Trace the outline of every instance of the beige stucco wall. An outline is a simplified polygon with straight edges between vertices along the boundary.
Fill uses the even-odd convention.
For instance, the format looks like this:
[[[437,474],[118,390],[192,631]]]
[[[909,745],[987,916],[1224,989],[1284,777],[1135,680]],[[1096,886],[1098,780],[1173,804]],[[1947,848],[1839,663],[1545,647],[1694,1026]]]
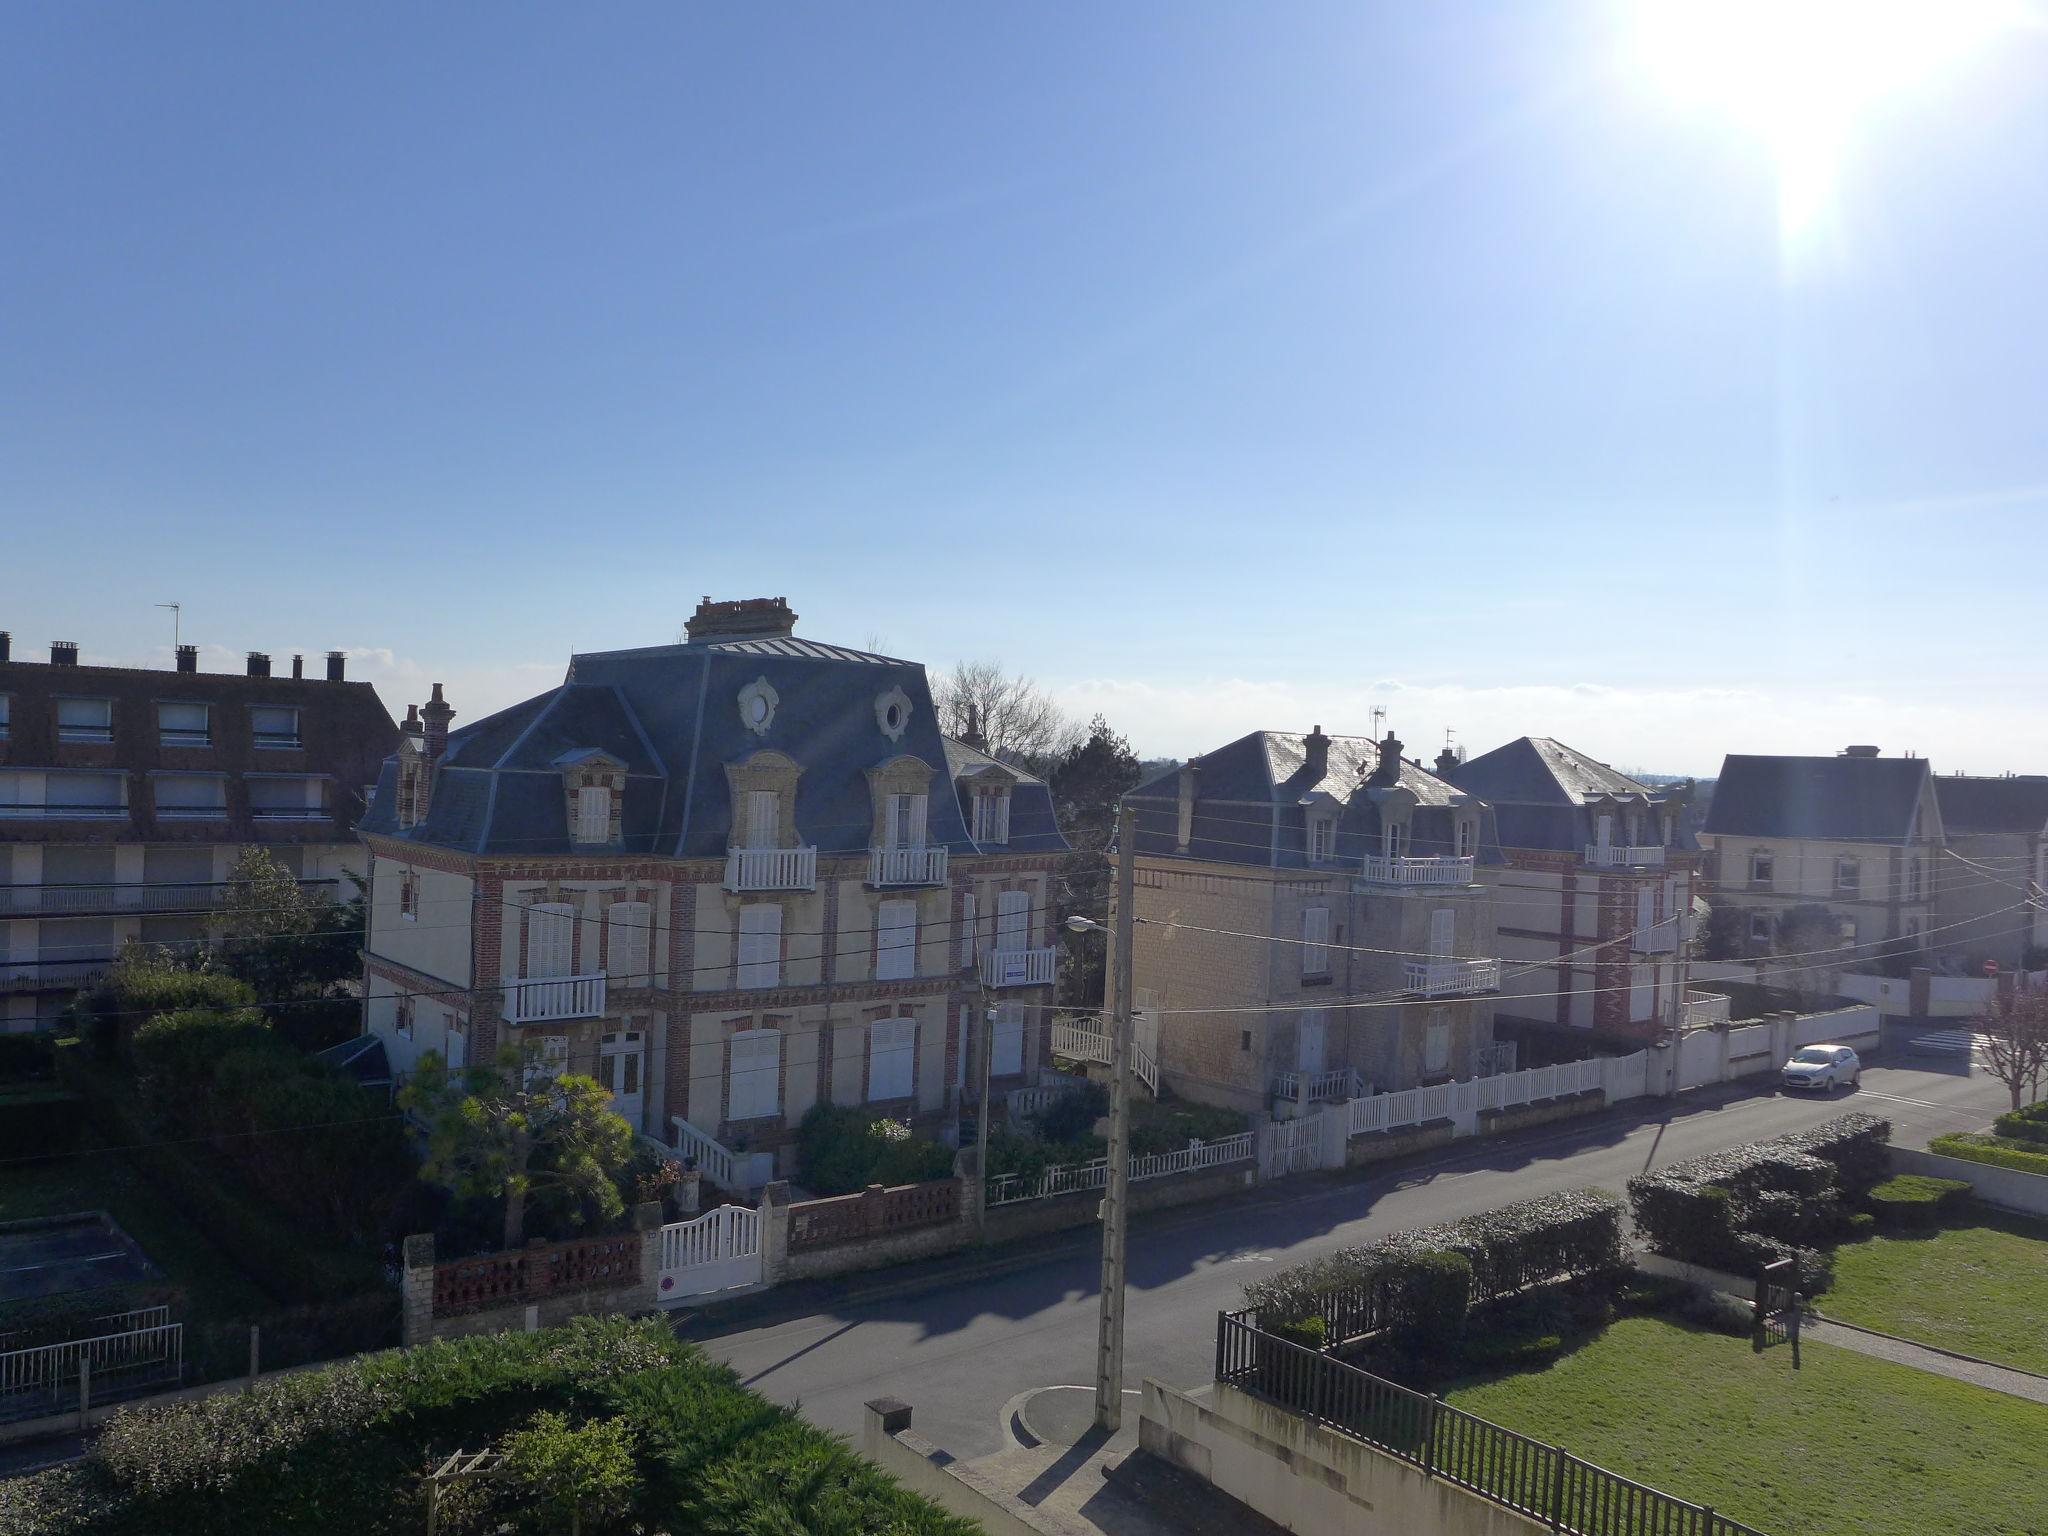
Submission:
[[[470,985],[472,957],[470,942],[475,883],[468,876],[415,865],[413,869],[420,882],[417,918],[409,920],[400,914],[400,892],[404,867],[396,860],[380,856],[373,864],[369,910],[369,952],[423,973],[462,986]]]

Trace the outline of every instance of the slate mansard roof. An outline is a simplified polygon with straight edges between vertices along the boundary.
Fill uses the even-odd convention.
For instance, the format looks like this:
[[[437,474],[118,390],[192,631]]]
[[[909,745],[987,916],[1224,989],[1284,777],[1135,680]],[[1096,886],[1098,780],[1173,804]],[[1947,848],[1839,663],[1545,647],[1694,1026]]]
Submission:
[[[1577,852],[1597,841],[1597,805],[1633,802],[1647,809],[1674,798],[1673,790],[1653,788],[1553,738],[1522,737],[1465,762],[1450,776],[1457,786],[1485,800],[1493,808],[1500,842],[1504,847]],[[1687,847],[1694,845],[1690,835],[1680,835]]]
[[[1358,864],[1364,854],[1379,851],[1382,827],[1379,802],[1388,792],[1367,782],[1379,759],[1379,746],[1364,736],[1329,736],[1325,770],[1318,776],[1309,765],[1307,738],[1301,733],[1258,730],[1195,760],[1195,803],[1187,857],[1269,866],[1313,868]],[[1456,808],[1476,804],[1480,814],[1479,863],[1502,863],[1490,809],[1483,801],[1403,758],[1397,787],[1414,797],[1408,852],[1416,857],[1454,853]],[[1180,769],[1172,769],[1131,791],[1142,853],[1176,855]],[[1307,857],[1307,821],[1318,805],[1338,815],[1334,856],[1330,863],[1311,866]]]
[[[1904,844],[1915,834],[1915,814],[1931,776],[1927,759],[1845,755],[1825,757],[1730,755],[1725,758],[1703,833],[1710,836],[1742,836]],[[1935,826],[1918,829],[1925,835],[1940,836],[1938,812]]]
[[[2034,837],[2048,831],[2048,776],[1989,777],[1936,775],[1932,780],[1946,833],[2001,833]]]
[[[449,734],[447,750],[435,770],[428,816],[402,833],[395,819],[397,759],[386,760],[364,831],[478,854],[543,856],[589,851],[570,841],[562,772],[577,756],[599,751],[625,765],[621,852],[670,857],[722,857],[732,841],[734,818],[726,767],[766,750],[784,754],[800,767],[795,814],[797,833],[826,854],[863,852],[870,845],[874,803],[867,771],[906,755],[935,769],[927,825],[928,841],[962,853],[975,853],[963,797],[943,790],[959,781],[958,754],[981,756],[942,737],[922,664],[786,636],[765,636],[573,655],[563,685]],[[1012,790],[1011,839],[987,852],[1066,852],[1043,782],[1020,774]],[[763,682],[776,701],[768,727],[757,735],[741,718],[741,691]],[[883,730],[880,701],[898,691],[910,706],[898,740]]]

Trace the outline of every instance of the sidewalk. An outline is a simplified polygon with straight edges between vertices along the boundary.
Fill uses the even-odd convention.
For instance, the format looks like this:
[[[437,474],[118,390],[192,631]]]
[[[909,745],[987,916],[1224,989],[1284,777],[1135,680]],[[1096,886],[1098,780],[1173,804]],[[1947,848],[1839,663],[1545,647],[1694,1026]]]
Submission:
[[[1801,1331],[1803,1337],[2036,1402],[2048,1404],[2048,1377],[1938,1350],[1894,1336],[1813,1317],[1802,1324]]]

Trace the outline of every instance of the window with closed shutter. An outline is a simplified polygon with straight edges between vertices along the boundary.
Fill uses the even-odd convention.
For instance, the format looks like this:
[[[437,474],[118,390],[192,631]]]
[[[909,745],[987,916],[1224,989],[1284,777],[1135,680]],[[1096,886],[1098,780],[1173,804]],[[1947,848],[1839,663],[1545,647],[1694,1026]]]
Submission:
[[[1656,904],[1655,887],[1649,884],[1638,886],[1637,895],[1635,927],[1638,936],[1645,936],[1656,923]]]
[[[778,985],[782,920],[781,907],[770,904],[756,904],[742,907],[740,914],[738,984],[742,987],[769,987]]]
[[[964,967],[971,965],[979,958],[978,926],[978,901],[976,895],[970,892],[963,895],[961,913],[961,951],[960,964]]]
[[[899,900],[881,902],[877,910],[876,933],[876,980],[907,979],[916,975],[917,908],[915,901]]]
[[[578,788],[575,840],[582,843],[599,843],[610,841],[610,832],[612,791],[605,785],[586,785]]]
[[[157,706],[160,741],[162,745],[207,745],[210,738],[208,705],[204,703],[166,702]]]
[[[299,716],[296,708],[276,706],[253,706],[250,713],[253,744],[262,748],[296,748],[299,744]]]
[[[563,977],[572,974],[574,909],[566,904],[552,903],[536,905],[528,909],[527,949],[525,974],[527,978]]]
[[[1437,909],[1432,912],[1429,934],[1429,952],[1431,961],[1443,961],[1451,958],[1455,949],[1456,909]]]
[[[1327,907],[1304,908],[1301,914],[1301,973],[1305,976],[1320,976],[1329,972],[1328,942],[1330,931],[1330,913]]]
[[[268,819],[311,819],[321,814],[324,780],[314,776],[290,776],[265,775],[248,777],[245,781],[253,814]]]
[[[1020,1011],[1006,1005],[995,1009],[992,1025],[991,1050],[991,1074],[996,1077],[1018,1075],[1024,1071],[1024,1020]]]
[[[1449,1066],[1451,1050],[1451,1029],[1446,1016],[1440,1011],[1433,1011],[1426,1026],[1424,1045],[1424,1073],[1434,1075],[1446,1071]]]
[[[616,902],[608,909],[608,975],[630,984],[646,984],[649,979],[651,906],[643,902]]]
[[[57,701],[58,739],[66,741],[108,741],[112,739],[111,717],[112,701],[108,699],[62,698]]]
[[[224,817],[226,813],[226,781],[222,776],[207,774],[175,775],[157,775],[152,781],[152,792],[158,815],[166,819],[202,819]]]
[[[780,1115],[781,1057],[782,1036],[779,1030],[762,1029],[738,1032],[730,1038],[727,1117],[732,1120],[756,1119]]]
[[[1031,898],[1029,892],[1007,891],[999,893],[997,900],[996,931],[996,947],[998,951],[1016,951],[1028,948]]]
[[[914,1090],[916,1020],[907,1018],[874,1021],[870,1026],[867,1098],[870,1102],[909,1098]]]
[[[1654,993],[1654,967],[1647,965],[1635,965],[1630,968],[1629,1017],[1631,1021],[1639,1021],[1651,1016]]]
[[[58,816],[67,811],[82,813],[89,816],[110,814],[125,808],[127,780],[122,773],[68,773],[52,772],[46,775],[44,789],[44,805],[47,815]]]
[[[745,847],[752,849],[768,849],[780,846],[779,825],[779,797],[775,792],[755,790],[745,793]]]

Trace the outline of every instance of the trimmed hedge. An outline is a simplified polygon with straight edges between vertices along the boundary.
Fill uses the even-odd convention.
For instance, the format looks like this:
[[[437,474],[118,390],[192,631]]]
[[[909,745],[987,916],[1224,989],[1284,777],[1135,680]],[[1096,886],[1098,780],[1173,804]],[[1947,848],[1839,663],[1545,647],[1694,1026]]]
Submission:
[[[2036,1148],[2032,1143],[1973,1133],[1947,1133],[1930,1139],[1929,1150],[1934,1153],[2012,1170],[2048,1176],[2048,1147]]]
[[[475,1337],[371,1355],[236,1393],[120,1414],[79,1463],[0,1483],[0,1527],[14,1536],[208,1536],[229,1531],[411,1536],[425,1527],[425,1471],[452,1451],[501,1444],[544,1411],[560,1413],[571,1427],[623,1420],[639,1482],[632,1506],[617,1521],[584,1521],[590,1535],[632,1529],[704,1532],[887,1531],[902,1536],[969,1536],[977,1528],[904,1490],[833,1437],[741,1387],[733,1373],[675,1339],[664,1322],[578,1319],[565,1328]],[[469,1487],[443,1530],[491,1530],[531,1509],[536,1491],[514,1477]]]
[[[1305,1343],[1304,1324],[1320,1324],[1319,1343],[1332,1348],[1355,1336],[1386,1328],[1416,1347],[1431,1348],[1458,1337],[1470,1306],[1490,1303],[1557,1276],[1584,1278],[1619,1273],[1623,1261],[1620,1202],[1603,1191],[1558,1193],[1442,1226],[1397,1234],[1370,1245],[1339,1250],[1256,1281],[1245,1287],[1246,1305],[1259,1313],[1259,1327]]]
[[[1972,1194],[1972,1186],[1965,1182],[1923,1175],[1901,1174],[1888,1179],[1871,1190],[1866,1198],[1872,1212],[1882,1224],[1895,1227],[1923,1227],[1937,1225],[1942,1216],[1967,1202]]]
[[[2015,1111],[2000,1114],[1993,1122],[1994,1133],[2001,1138],[2040,1144],[2044,1152],[2048,1152],[2048,1100],[2044,1100]]]
[[[74,998],[69,1010],[81,1034],[104,1061],[118,1058],[141,1025],[159,1014],[197,1009],[234,1010],[255,1002],[255,993],[245,982],[221,972],[192,970],[146,964],[118,963]]]

